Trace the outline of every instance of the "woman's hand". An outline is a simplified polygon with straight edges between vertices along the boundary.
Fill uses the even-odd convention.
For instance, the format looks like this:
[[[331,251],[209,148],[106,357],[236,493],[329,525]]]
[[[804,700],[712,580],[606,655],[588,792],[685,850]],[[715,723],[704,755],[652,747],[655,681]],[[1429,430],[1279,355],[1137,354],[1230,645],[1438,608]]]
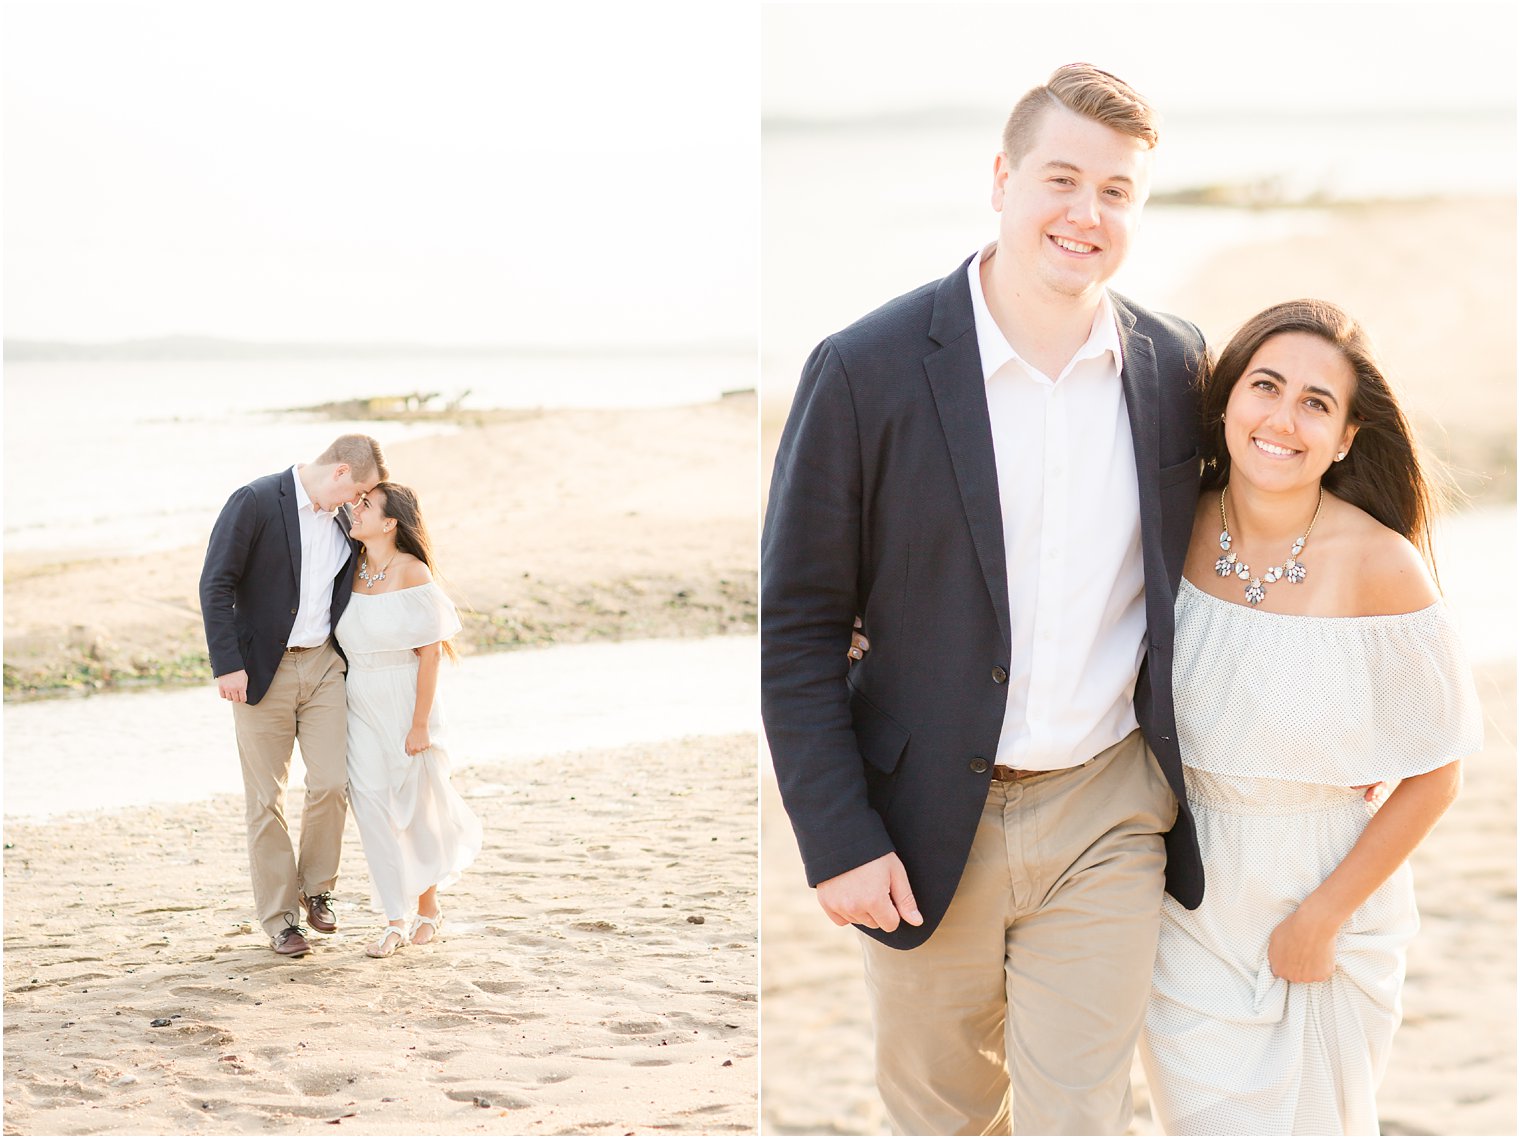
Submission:
[[[414,726],[408,731],[404,745],[407,756],[413,756],[431,747],[427,725],[419,727]]]
[[[851,640],[851,645],[847,652],[848,658],[858,661],[864,658],[865,653],[869,651],[869,641],[864,634],[860,631],[863,627],[861,618],[857,615],[854,620],[854,630]]]
[[[1268,958],[1273,975],[1291,982],[1315,982],[1330,979],[1335,967],[1335,943],[1338,925],[1328,927],[1300,909],[1281,922],[1272,932],[1268,946]]]

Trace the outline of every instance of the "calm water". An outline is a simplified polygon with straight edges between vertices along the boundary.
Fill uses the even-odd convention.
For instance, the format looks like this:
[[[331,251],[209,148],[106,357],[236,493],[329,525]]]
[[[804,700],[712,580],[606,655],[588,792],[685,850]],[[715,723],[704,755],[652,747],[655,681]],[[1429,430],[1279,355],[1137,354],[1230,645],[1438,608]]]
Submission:
[[[348,398],[436,392],[474,408],[624,408],[677,406],[712,401],[728,390],[755,387],[752,355],[415,360],[104,361],[6,362],[4,386],[4,541],[7,552],[140,553],[202,542],[228,493],[249,479],[315,456],[340,432],[362,430],[389,446],[418,436],[456,431],[448,424],[344,423],[287,411]]]
[[[476,656],[444,671],[443,692],[454,765],[496,764],[573,751],[758,730],[758,639],[750,636],[579,645]],[[32,819],[158,802],[185,802],[242,790],[230,708],[209,684],[199,688],[4,705],[4,810],[7,818]],[[299,784],[303,767],[297,757],[291,781]]]

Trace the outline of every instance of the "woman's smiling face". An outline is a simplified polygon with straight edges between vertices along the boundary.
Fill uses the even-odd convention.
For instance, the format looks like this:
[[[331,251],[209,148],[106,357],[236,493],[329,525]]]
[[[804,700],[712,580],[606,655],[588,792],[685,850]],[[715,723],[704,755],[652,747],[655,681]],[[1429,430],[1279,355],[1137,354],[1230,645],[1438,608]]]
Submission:
[[[351,519],[350,536],[360,541],[371,540],[382,533],[386,519],[385,512],[386,495],[382,490],[373,490],[362,496],[352,509]]]
[[[1317,482],[1339,453],[1350,449],[1357,428],[1348,422],[1356,381],[1351,365],[1334,345],[1310,333],[1288,332],[1271,337],[1260,346],[1232,390],[1225,411],[1225,438],[1231,461],[1232,477],[1266,490],[1287,490]]]

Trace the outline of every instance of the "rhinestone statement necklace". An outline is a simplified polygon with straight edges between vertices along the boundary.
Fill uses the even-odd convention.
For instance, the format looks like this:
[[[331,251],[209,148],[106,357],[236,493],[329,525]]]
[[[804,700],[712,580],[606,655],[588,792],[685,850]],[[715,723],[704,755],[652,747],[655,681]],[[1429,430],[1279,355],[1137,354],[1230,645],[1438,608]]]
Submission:
[[[1230,551],[1232,542],[1225,506],[1225,489],[1221,491],[1219,506],[1222,529],[1219,539],[1220,549],[1225,552],[1215,561],[1215,573],[1222,578],[1234,576],[1246,582],[1245,597],[1249,605],[1256,606],[1265,599],[1267,585],[1284,579],[1293,584],[1302,583],[1306,577],[1306,567],[1298,559],[1317,520],[1323,503],[1323,489],[1321,486],[1315,512],[1305,532],[1294,543],[1290,553],[1283,563],[1270,567],[1258,576],[1253,576],[1248,565]]]
[[[394,558],[394,554],[377,573],[372,575],[368,571],[367,558],[362,558],[359,573],[360,579],[364,581],[367,588],[372,589],[377,582],[385,581],[386,572]]]

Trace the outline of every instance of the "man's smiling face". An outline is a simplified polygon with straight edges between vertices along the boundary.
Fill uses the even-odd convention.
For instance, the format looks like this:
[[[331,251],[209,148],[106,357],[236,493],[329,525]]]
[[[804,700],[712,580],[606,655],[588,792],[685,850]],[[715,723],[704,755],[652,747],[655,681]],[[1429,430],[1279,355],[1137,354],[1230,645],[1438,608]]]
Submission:
[[[1092,295],[1118,270],[1127,254],[1149,187],[1151,151],[1143,142],[1057,105],[1043,113],[1032,147],[1016,164],[1000,153],[995,166],[992,205],[1000,211],[998,257],[1013,262],[1015,288],[1080,300]]]

